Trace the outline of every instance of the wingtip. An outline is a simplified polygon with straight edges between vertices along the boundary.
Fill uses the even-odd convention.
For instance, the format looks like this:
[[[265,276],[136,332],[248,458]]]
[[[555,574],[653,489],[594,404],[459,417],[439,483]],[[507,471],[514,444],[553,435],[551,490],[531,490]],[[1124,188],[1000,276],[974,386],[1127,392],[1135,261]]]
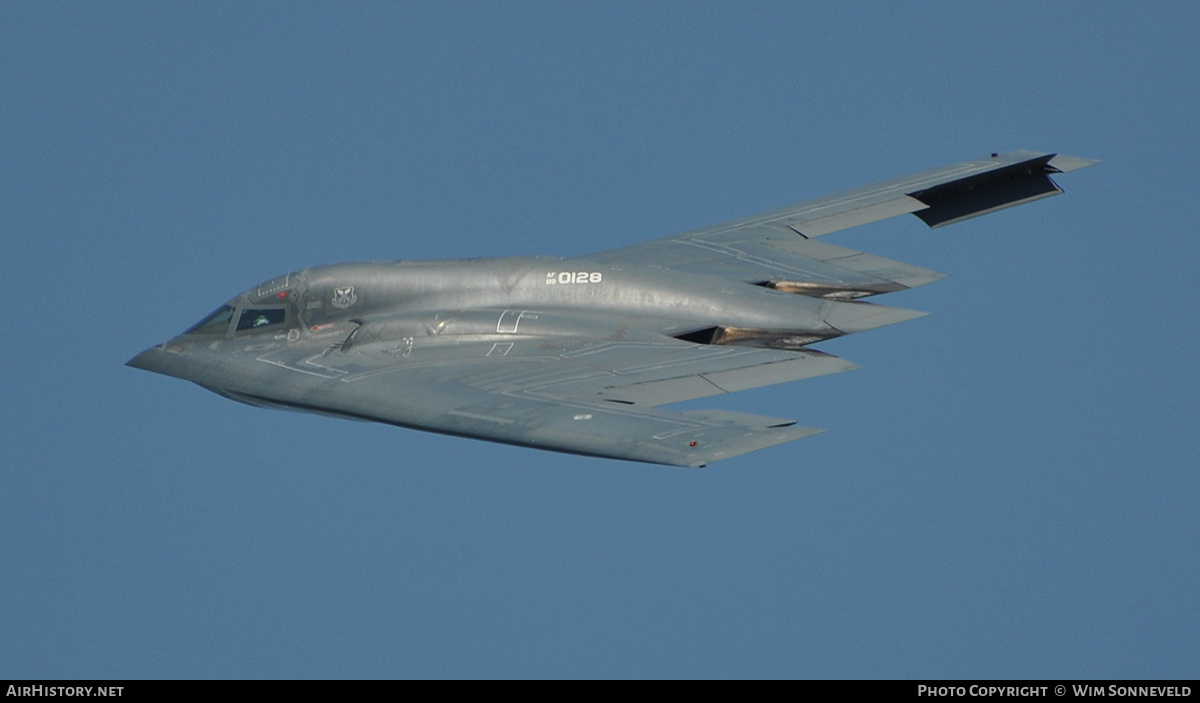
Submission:
[[[1101,163],[1103,160],[1071,156],[1062,154],[1058,154],[1049,161],[1047,165],[1052,167],[1060,172],[1067,172],[1076,170]]]

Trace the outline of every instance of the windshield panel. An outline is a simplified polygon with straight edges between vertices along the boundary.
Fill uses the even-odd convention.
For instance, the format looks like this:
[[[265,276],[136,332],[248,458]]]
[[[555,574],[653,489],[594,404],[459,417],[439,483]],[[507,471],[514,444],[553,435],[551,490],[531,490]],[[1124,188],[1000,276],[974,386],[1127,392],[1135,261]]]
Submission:
[[[198,333],[223,334],[227,332],[234,313],[234,307],[226,304],[201,320],[195,325],[187,330],[186,333]]]
[[[284,323],[286,318],[286,308],[248,308],[242,310],[237,325],[236,331],[240,332]]]

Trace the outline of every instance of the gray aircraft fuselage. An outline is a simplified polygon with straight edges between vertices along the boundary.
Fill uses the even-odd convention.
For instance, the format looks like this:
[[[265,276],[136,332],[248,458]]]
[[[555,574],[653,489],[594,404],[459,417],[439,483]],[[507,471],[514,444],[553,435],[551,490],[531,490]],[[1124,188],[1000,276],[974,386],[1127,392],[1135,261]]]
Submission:
[[[413,362],[428,354],[444,354],[463,343],[509,342],[519,338],[588,338],[627,341],[671,338],[712,327],[765,331],[774,347],[787,348],[916,317],[924,313],[785,293],[763,286],[673,271],[650,265],[603,265],[584,259],[530,258],[519,258],[347,263],[306,269],[254,286],[227,302],[228,324],[188,331],[135,357],[128,365],[189,380],[218,392],[271,398],[285,404],[296,394],[280,392],[257,358],[279,348],[348,351],[370,334],[373,341],[401,340]],[[280,311],[283,317],[258,327],[242,319],[255,310]]]

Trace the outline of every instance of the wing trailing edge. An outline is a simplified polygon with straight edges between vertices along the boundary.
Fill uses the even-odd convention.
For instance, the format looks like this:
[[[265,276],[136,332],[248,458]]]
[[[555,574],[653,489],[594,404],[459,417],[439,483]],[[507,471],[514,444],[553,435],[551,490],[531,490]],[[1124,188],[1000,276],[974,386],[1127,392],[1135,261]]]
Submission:
[[[911,212],[933,229],[1062,193],[1062,189],[1050,178],[1050,174],[1073,170],[1097,163],[1093,160],[1053,154],[1044,154],[962,178],[942,183],[907,194],[912,198],[928,206]],[[1025,153],[1017,152],[1009,157]]]
[[[702,467],[711,462],[732,457],[825,432],[823,428],[797,426],[794,421],[722,410],[701,410],[682,413],[682,415],[703,420],[717,426],[693,434],[695,446],[689,446],[690,454],[684,452],[688,466]]]
[[[914,214],[932,227],[939,227],[1058,194],[1064,191],[1048,176],[1098,164],[1099,160],[1033,151],[1015,151],[906,176],[706,229],[712,231],[736,229],[755,224],[769,224],[784,226],[808,239],[904,214]]]

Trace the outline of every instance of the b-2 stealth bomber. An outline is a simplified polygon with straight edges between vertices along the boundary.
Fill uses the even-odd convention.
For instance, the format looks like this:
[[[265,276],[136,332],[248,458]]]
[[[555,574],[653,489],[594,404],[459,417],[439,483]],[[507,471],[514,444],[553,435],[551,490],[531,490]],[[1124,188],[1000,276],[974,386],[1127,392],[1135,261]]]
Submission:
[[[934,228],[1063,192],[1049,176],[1097,163],[1093,160],[1023,150],[931,170],[699,230],[577,258],[520,258],[355,263],[314,267],[275,278],[242,292],[179,336],[136,355],[127,365],[189,380],[223,396],[256,406],[304,411],[568,453],[693,467],[819,433],[790,420],[718,410],[675,412],[659,409],[663,405],[849,370],[855,365],[812,348],[815,342],[916,318],[922,314],[860,300],[937,281],[944,274],[818,241],[819,236],[910,212]]]

